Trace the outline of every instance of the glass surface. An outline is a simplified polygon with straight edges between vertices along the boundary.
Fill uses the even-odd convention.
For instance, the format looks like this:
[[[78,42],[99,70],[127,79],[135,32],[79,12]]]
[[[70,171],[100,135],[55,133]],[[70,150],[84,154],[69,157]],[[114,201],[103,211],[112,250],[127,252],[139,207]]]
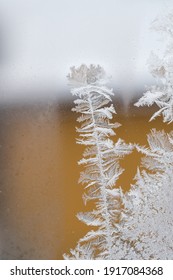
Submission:
[[[76,65],[77,67],[83,63],[101,65],[110,77],[110,84],[115,93],[113,101],[117,114],[113,120],[123,125],[116,130],[117,135],[113,139],[123,138],[126,143],[137,143],[141,145],[147,145],[147,135],[153,127],[159,130],[171,131],[172,125],[164,124],[160,117],[149,123],[150,118],[155,111],[156,107],[136,108],[133,104],[141,97],[147,86],[160,84],[151,74],[148,68],[147,61],[152,51],[163,55],[165,48],[165,40],[160,40],[158,34],[150,29],[151,23],[156,17],[173,9],[173,0],[117,0],[97,0],[49,1],[37,0],[22,1],[0,0],[0,145],[0,259],[63,259],[63,255],[76,246],[77,241],[89,231],[89,227],[78,220],[76,216],[78,212],[84,212],[93,209],[93,205],[90,201],[85,207],[82,197],[85,187],[78,183],[82,167],[76,163],[82,158],[84,147],[76,144],[77,133],[75,127],[78,126],[76,113],[71,111],[74,105],[66,77],[71,66]],[[135,176],[137,168],[141,163],[141,155],[135,151],[121,160],[120,164],[125,170],[118,181],[116,186],[122,186],[124,191],[129,190]]]

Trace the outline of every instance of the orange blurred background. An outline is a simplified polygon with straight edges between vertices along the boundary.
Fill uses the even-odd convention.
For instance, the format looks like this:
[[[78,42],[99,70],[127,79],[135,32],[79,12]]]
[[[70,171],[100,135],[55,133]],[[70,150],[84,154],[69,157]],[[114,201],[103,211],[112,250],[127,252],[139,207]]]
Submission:
[[[70,248],[75,247],[76,241],[90,229],[75,218],[78,212],[85,211],[92,208],[92,204],[84,205],[82,200],[83,186],[78,184],[78,180],[81,169],[76,162],[82,158],[83,147],[75,143],[75,138],[78,136],[75,130],[76,122],[76,114],[70,111],[74,104],[70,102],[56,105],[51,104],[3,107],[0,110],[0,177],[1,181],[0,190],[0,216],[1,238],[1,259],[63,259],[63,253],[68,253]],[[126,142],[137,143],[143,145],[147,144],[146,135],[152,127],[169,131],[172,127],[164,125],[161,118],[155,121],[149,123],[148,121],[154,109],[137,108],[132,105],[125,109],[120,101],[116,106],[117,114],[115,121],[119,122],[123,125],[117,129],[117,135],[115,139],[122,137]],[[140,155],[136,152],[134,152],[121,161],[121,166],[126,169],[118,181],[117,186],[122,186],[123,190],[128,190],[133,182],[137,167],[140,165]]]

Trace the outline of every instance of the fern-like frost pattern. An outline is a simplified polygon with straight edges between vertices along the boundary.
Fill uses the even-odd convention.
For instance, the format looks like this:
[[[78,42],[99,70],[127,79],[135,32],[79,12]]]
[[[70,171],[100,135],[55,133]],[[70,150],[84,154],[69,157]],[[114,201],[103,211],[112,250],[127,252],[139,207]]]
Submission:
[[[161,115],[163,116],[163,121],[169,123],[173,122],[173,21],[172,23],[173,16],[173,12],[170,12],[168,15],[160,19],[156,19],[153,23],[152,28],[162,33],[165,37],[168,42],[166,50],[162,59],[157,56],[156,54],[152,53],[148,62],[150,71],[153,76],[157,79],[159,85],[155,85],[145,92],[143,98],[142,96],[136,104],[137,107],[142,106],[150,106],[155,104],[159,107],[158,111],[154,113],[150,120],[150,121]]]
[[[89,231],[84,237],[79,240],[75,249],[71,251],[71,255],[64,255],[65,258],[82,259],[114,259],[115,242],[116,236],[119,230],[117,226],[121,211],[121,200],[122,192],[120,188],[115,188],[116,182],[123,170],[119,165],[119,159],[124,156],[130,154],[133,147],[127,144],[120,138],[115,144],[110,138],[115,135],[115,130],[121,124],[111,122],[113,116],[116,112],[111,102],[112,90],[105,86],[106,78],[104,70],[99,66],[90,65],[89,67],[83,65],[78,68],[73,67],[68,77],[72,87],[71,91],[73,95],[77,97],[73,111],[81,115],[77,119],[81,126],[76,129],[79,134],[79,137],[76,142],[85,146],[85,150],[83,154],[83,159],[79,160],[79,164],[84,166],[84,170],[80,176],[79,182],[85,185],[85,192],[83,196],[85,203],[91,200],[95,201],[95,208],[92,212],[80,213],[77,215],[78,219],[88,225],[96,227],[96,230]]]
[[[148,148],[144,147],[136,146],[137,150],[143,154],[142,162],[143,170],[141,171],[138,169],[136,176],[136,184],[132,186],[130,191],[123,195],[124,209],[121,216],[120,227],[121,244],[116,253],[116,258],[139,259],[173,259],[173,196],[173,133],[166,134],[164,131],[156,131],[154,128],[148,136]]]
[[[136,184],[132,187],[130,192],[126,195],[124,200],[125,204],[125,217],[124,226],[127,229],[124,231],[124,240],[129,240],[135,250],[138,254],[137,258],[146,259],[173,259],[173,171],[173,131],[165,134],[164,130],[160,131],[153,129],[148,136],[148,147],[141,147],[136,145],[137,150],[143,154],[142,164],[144,168],[142,172],[138,170],[136,177]],[[168,15],[160,19],[156,19],[153,23],[153,29],[163,33],[165,38],[169,42],[163,58],[161,59],[152,52],[149,62],[149,70],[161,85],[151,87],[135,105],[138,106],[150,106],[155,103],[160,109],[149,119],[152,120],[161,115],[163,116],[163,121],[169,124],[173,122],[173,34],[173,14],[171,11]]]

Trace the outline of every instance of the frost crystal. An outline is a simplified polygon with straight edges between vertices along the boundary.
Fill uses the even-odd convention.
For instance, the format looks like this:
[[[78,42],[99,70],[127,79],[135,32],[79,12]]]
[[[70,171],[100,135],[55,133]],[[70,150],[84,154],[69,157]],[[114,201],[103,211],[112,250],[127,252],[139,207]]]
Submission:
[[[79,182],[85,185],[84,202],[91,200],[95,200],[95,209],[89,212],[83,213],[79,213],[77,216],[79,220],[90,226],[96,227],[96,230],[89,231],[84,237],[79,240],[75,249],[71,251],[71,255],[64,255],[64,258],[81,259],[115,259],[114,250],[116,237],[119,230],[117,226],[121,211],[121,201],[122,193],[120,188],[115,188],[116,182],[123,171],[119,164],[119,159],[124,156],[130,153],[133,147],[124,143],[121,138],[115,143],[109,138],[115,135],[114,129],[119,127],[119,123],[110,122],[116,112],[111,102],[112,90],[105,86],[105,71],[99,66],[90,65],[89,67],[83,65],[76,69],[75,67],[71,68],[71,72],[68,77],[71,83],[77,87],[71,89],[71,93],[78,98],[74,102],[76,107],[72,110],[80,114],[77,120],[81,125],[77,130],[79,137],[76,142],[85,146],[86,148],[83,154],[83,159],[79,161],[79,164],[84,165],[84,170],[81,174]]]
[[[92,64],[88,67],[84,64],[83,63],[80,67],[76,68],[74,66],[70,69],[71,71],[68,76],[67,75],[69,81],[69,85],[73,87],[77,87],[89,85],[99,85],[104,84],[107,82],[107,78],[104,69],[98,65],[96,66]]]
[[[148,148],[137,146],[137,150],[145,155],[142,161],[142,164],[145,169],[141,172],[138,170],[136,177],[136,184],[132,186],[130,192],[126,193],[123,198],[124,206],[124,211],[121,216],[121,221],[119,225],[120,231],[121,247],[116,251],[116,256],[120,258],[137,259],[173,259],[173,202],[173,179],[172,175],[173,171],[173,133],[166,134],[164,131],[156,131],[154,128],[148,136]]]
[[[149,60],[149,69],[152,75],[160,81],[161,85],[153,86],[149,89],[139,101],[135,104],[137,107],[146,105],[149,106],[153,105],[155,103],[160,109],[152,116],[150,120],[152,120],[161,115],[163,116],[163,121],[169,123],[173,122],[173,23],[172,21],[173,17],[173,13],[169,13],[167,17],[163,17],[163,19],[159,20],[158,19],[153,22],[153,29],[160,31],[167,36],[169,42],[163,58],[161,59],[156,55],[152,53]]]
[[[144,169],[141,173],[138,169],[136,177],[136,184],[132,186],[131,191],[124,196],[124,215],[121,221],[121,229],[123,241],[129,243],[135,252],[138,259],[173,259],[173,171],[173,132],[167,133],[153,129],[148,136],[148,148],[136,145],[137,150],[143,154],[142,164]],[[152,54],[150,60],[150,64],[149,68],[152,74],[161,82],[162,86],[154,86],[144,94],[144,96],[134,105],[139,106],[150,106],[155,103],[160,109],[152,116],[151,120],[160,115],[163,115],[163,122],[173,123],[173,49],[173,12],[166,17],[160,20],[156,19],[153,23],[153,28],[164,33],[170,42],[163,58],[159,59],[156,55]]]

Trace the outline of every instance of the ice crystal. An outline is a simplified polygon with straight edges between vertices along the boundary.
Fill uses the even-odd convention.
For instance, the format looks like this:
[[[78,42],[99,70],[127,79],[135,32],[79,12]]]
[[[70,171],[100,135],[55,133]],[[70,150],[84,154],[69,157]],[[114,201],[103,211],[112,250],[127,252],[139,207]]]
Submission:
[[[152,116],[150,120],[152,120],[161,115],[163,116],[163,121],[169,123],[173,122],[173,21],[172,23],[173,16],[173,12],[168,14],[168,16],[164,17],[160,20],[158,19],[153,22],[153,29],[160,31],[165,34],[168,41],[167,47],[165,52],[163,58],[159,58],[157,55],[152,53],[149,60],[149,69],[151,73],[159,82],[159,84],[151,87],[144,95],[135,105],[139,107],[140,106],[146,106],[144,105],[150,106],[155,103],[160,109]]]
[[[172,175],[173,171],[173,133],[166,134],[164,131],[156,131],[154,128],[148,136],[148,148],[137,146],[137,149],[145,155],[142,162],[144,169],[141,173],[139,169],[136,175],[136,184],[132,186],[130,191],[123,195],[124,211],[123,209],[121,216],[121,220],[119,224],[120,231],[117,241],[120,245],[120,246],[115,253],[117,258],[138,259],[173,259],[173,202],[173,179]]]
[[[77,86],[71,89],[72,94],[78,98],[74,102],[76,107],[72,110],[80,114],[77,120],[82,125],[76,129],[79,135],[77,143],[85,146],[86,148],[83,154],[83,159],[79,160],[79,164],[84,165],[84,171],[81,172],[80,183],[85,185],[85,192],[83,196],[85,203],[90,200],[95,200],[95,209],[89,212],[83,213],[79,213],[77,216],[79,220],[90,226],[96,227],[96,230],[92,230],[79,240],[75,249],[71,251],[71,255],[64,255],[65,258],[80,259],[113,259],[114,255],[115,239],[119,230],[117,226],[121,210],[121,199],[122,193],[120,188],[116,188],[116,182],[123,170],[119,165],[119,159],[124,156],[129,154],[133,147],[127,144],[120,138],[115,144],[110,137],[115,135],[115,130],[120,124],[111,122],[113,116],[116,112],[110,99],[114,92],[105,85],[105,71],[99,66],[90,65],[89,67],[83,65],[78,68],[73,67],[68,77],[71,82]]]
[[[136,145],[137,150],[143,154],[142,162],[143,170],[137,172],[136,179],[136,184],[132,186],[130,192],[124,195],[124,213],[122,216],[120,227],[123,241],[131,245],[130,249],[135,251],[137,259],[173,259],[173,170],[173,131],[165,134],[164,130],[160,131],[152,129],[148,137],[148,147],[143,147]],[[155,103],[160,109],[152,116],[151,121],[159,115],[163,115],[163,121],[170,123],[173,121],[173,44],[173,13],[169,13],[168,16],[158,19],[153,22],[153,28],[160,31],[165,34],[169,42],[163,58],[161,59],[152,53],[149,62],[149,68],[151,73],[158,81],[162,85],[152,86],[135,105],[138,106],[150,106]]]
[[[92,64],[88,67],[84,64],[83,63],[80,67],[76,68],[74,66],[70,68],[71,72],[68,75],[69,85],[72,87],[77,87],[89,85],[98,85],[105,84],[107,80],[107,77],[103,68],[99,65],[96,66]]]

